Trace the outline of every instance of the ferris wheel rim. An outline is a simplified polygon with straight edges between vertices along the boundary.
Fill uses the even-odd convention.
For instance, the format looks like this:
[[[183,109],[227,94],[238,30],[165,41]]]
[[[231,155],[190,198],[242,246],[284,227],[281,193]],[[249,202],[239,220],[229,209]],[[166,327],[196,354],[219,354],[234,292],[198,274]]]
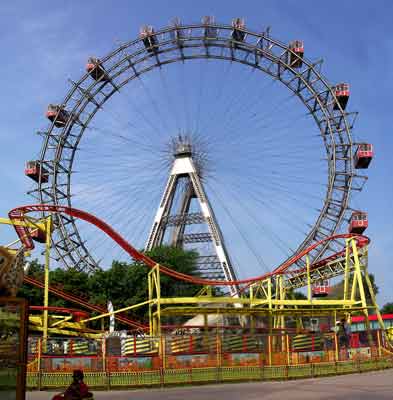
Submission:
[[[297,253],[322,237],[335,233],[344,219],[349,206],[349,197],[356,177],[352,161],[353,156],[351,131],[352,126],[348,120],[350,114],[341,108],[334,93],[334,87],[330,85],[318,69],[321,63],[313,63],[302,57],[305,68],[300,72],[286,63],[290,54],[298,56],[290,50],[289,46],[274,39],[267,32],[257,33],[243,28],[247,38],[255,38],[254,42],[236,42],[227,34],[233,30],[233,26],[218,24],[196,24],[188,25],[168,26],[152,34],[161,40],[160,46],[169,44],[173,47],[156,50],[153,54],[144,48],[141,37],[121,45],[100,60],[110,78],[109,82],[96,81],[87,73],[77,82],[72,82],[72,86],[61,104],[72,114],[63,128],[56,128],[53,122],[45,133],[39,161],[51,171],[52,181],[48,186],[40,180],[34,192],[42,203],[52,203],[59,206],[63,200],[71,207],[71,181],[74,159],[80,141],[85,131],[95,115],[113,95],[133,80],[144,74],[167,64],[196,59],[214,59],[240,63],[261,71],[280,81],[299,98],[310,112],[317,125],[327,152],[328,172],[328,181],[324,204],[317,219],[307,235],[291,256]],[[91,269],[98,266],[94,258],[86,246],[73,219],[66,219],[57,216],[56,227],[60,237],[61,246],[55,244],[58,257],[67,266],[79,266],[85,264]],[[270,63],[269,68],[273,65],[277,66],[278,75],[274,75],[274,70],[264,70],[259,63],[249,63],[246,58],[238,59],[235,52],[239,49],[258,59],[267,59]],[[339,211],[332,225],[323,232],[321,225],[332,204]],[[342,197],[333,201],[337,176],[346,176]],[[212,41],[200,35],[192,36],[194,32],[207,28],[217,29],[217,37]],[[67,191],[58,190],[58,179],[61,174],[67,174]],[[136,73],[119,85],[114,83],[116,79],[131,69]],[[230,50],[231,56],[215,55],[208,52],[215,48]],[[342,169],[338,168],[337,148],[347,156]],[[141,70],[137,70],[137,65],[155,57],[157,62]],[[62,156],[68,145],[71,149],[68,167],[63,164]],[[189,48],[204,50],[204,54],[185,56],[184,51]],[[48,156],[48,148],[51,141],[56,145],[55,157],[51,160]],[[74,142],[68,143],[74,126],[79,126],[80,130]],[[81,115],[90,104],[96,105],[84,120],[80,120]],[[176,51],[177,56],[166,60],[160,60],[159,56]],[[302,94],[303,90],[308,90],[313,103],[306,102]],[[318,259],[326,250],[327,245],[319,249],[314,259]],[[284,81],[284,73],[289,71],[293,76],[292,81]],[[75,94],[80,95],[73,107],[67,109],[67,105],[72,105],[72,99]],[[175,34],[181,30],[190,33],[180,38]],[[317,84],[325,88],[324,99]],[[333,111],[332,104],[338,104],[338,110]],[[131,54],[127,52],[134,46],[136,51]],[[102,93],[104,101],[96,101]],[[296,80],[298,91],[291,84]],[[108,86],[112,89],[108,92],[103,92]],[[134,57],[143,56],[134,62]],[[71,233],[75,239],[70,240]]]

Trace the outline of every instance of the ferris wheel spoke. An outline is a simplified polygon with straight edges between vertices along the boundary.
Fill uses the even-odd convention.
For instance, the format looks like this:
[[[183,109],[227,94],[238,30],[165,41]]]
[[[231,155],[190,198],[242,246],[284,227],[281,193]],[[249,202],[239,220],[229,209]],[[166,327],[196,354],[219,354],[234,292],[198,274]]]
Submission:
[[[163,126],[166,130],[168,133],[171,130],[167,122],[167,117],[170,112],[164,113],[161,112],[157,102],[151,93],[151,92],[148,86],[143,82],[143,74],[142,77],[140,75],[137,80],[140,85],[144,90],[146,93],[148,98],[157,114],[158,118],[159,116],[159,121],[165,126]]]
[[[222,73],[221,80],[217,76],[217,81],[220,82],[217,86],[217,90],[214,96],[212,97],[213,101],[213,105],[210,110],[206,115],[205,122],[201,126],[201,132],[204,132],[207,128],[211,121],[215,119],[214,116],[217,115],[217,110],[225,90],[225,86],[229,80],[229,77],[232,65],[233,64],[229,63],[224,67],[224,71]],[[220,69],[217,73],[220,74]]]
[[[207,185],[210,190],[214,195],[220,204],[230,221],[235,228],[238,233],[245,244],[250,250],[258,264],[267,272],[271,271],[270,270],[267,264],[261,256],[255,249],[242,231],[239,225],[234,218],[232,214],[228,209],[225,204],[225,203],[213,188],[209,185]]]
[[[257,108],[263,101],[267,101],[268,98],[266,94],[261,96],[260,96],[254,104],[250,105],[247,100],[244,102],[243,107],[239,109],[236,113],[232,113],[224,126],[224,129],[227,134],[233,133],[239,130],[243,125],[245,121],[240,118],[244,118],[244,114],[249,115],[246,112],[250,113],[250,109],[253,110]],[[246,121],[255,123],[254,118],[251,116],[257,112],[250,114]]]
[[[222,181],[220,186],[225,188],[224,189],[229,194],[229,198],[232,198],[236,200],[236,203],[246,216],[257,228],[262,234],[264,236],[268,238],[273,244],[275,246],[287,256],[289,255],[288,250],[289,247],[285,247],[283,244],[283,240],[281,239],[275,234],[271,230],[267,225],[263,223],[257,223],[254,215],[251,216],[249,211],[247,207],[245,207],[243,202],[238,198],[236,191],[228,188],[228,186],[222,184]],[[209,185],[210,190],[218,197],[217,191],[210,186]],[[259,253],[255,250],[254,250],[257,255]]]
[[[127,102],[137,113],[141,118],[141,122],[142,120],[151,130],[158,137],[163,136],[162,129],[162,127],[160,127],[159,122],[156,122],[154,124],[152,118],[148,118],[153,114],[151,112],[149,116],[147,116],[145,112],[140,109],[140,107],[137,107],[127,94],[123,91],[119,92],[123,94],[123,97]]]
[[[278,139],[287,138],[289,130],[294,131],[296,126],[296,123],[301,122],[301,117],[293,119],[291,124],[287,124],[287,125],[281,128],[280,127],[276,128],[267,124],[263,125],[259,127],[255,126],[250,126],[250,130],[254,132],[260,132],[261,135],[263,131],[264,142],[269,143],[275,143]],[[240,132],[244,131],[244,124],[242,127],[238,127],[232,126],[226,132],[226,139],[231,141],[232,143],[236,143],[243,142],[244,139],[249,140],[256,140],[258,136],[254,135],[244,138],[243,135],[239,134]],[[306,113],[301,116],[305,117]]]
[[[117,131],[110,129],[100,128],[93,126],[88,128],[93,131],[98,132],[105,136],[109,135],[109,138],[104,138],[108,141],[111,140],[115,143],[119,145],[127,143],[131,144],[136,147],[139,151],[146,151],[144,152],[152,151],[153,143],[148,140],[144,143],[141,142],[130,136],[126,136],[125,134],[120,134],[118,129]],[[139,131],[140,135],[144,132]],[[121,132],[125,132],[122,129]]]
[[[174,119],[174,123],[176,127],[176,130],[179,132],[181,128],[181,125],[179,121],[179,110],[175,101],[173,101],[173,97],[171,91],[170,91],[168,83],[164,73],[163,72],[162,67],[159,71],[160,77],[160,81],[162,90],[165,96],[165,98],[169,108],[173,111],[169,113],[172,117]]]
[[[138,118],[135,118],[135,123],[126,118],[120,113],[114,110],[109,107],[105,107],[105,111],[107,115],[111,117],[109,121],[107,117],[104,122],[106,123],[110,122],[112,127],[112,132],[127,131],[131,130],[136,130],[141,133],[145,133],[145,139],[150,137],[152,133],[156,134],[156,131],[151,125],[147,124],[146,120],[141,113],[137,111]],[[138,125],[142,122],[145,126]],[[127,112],[127,116],[130,114]],[[97,129],[101,128],[95,127]]]
[[[296,201],[298,205],[299,204],[303,204],[308,210],[314,206],[304,201],[304,197],[317,199],[319,202],[324,199],[311,193],[307,193],[307,196],[299,196],[295,194],[293,190],[288,189],[287,187],[276,182],[268,181],[259,181],[254,177],[248,176],[245,178],[236,180],[237,184],[242,185],[246,180],[250,184],[243,190],[251,190],[247,188],[249,188],[260,193],[261,197],[265,197],[267,193],[271,198],[272,194],[281,195]],[[236,176],[233,172],[231,176]]]
[[[311,204],[304,202],[304,197],[309,198],[310,194],[305,192],[304,196],[299,196],[293,195],[293,191],[289,188],[274,182],[267,182],[264,180],[262,185],[259,185],[257,181],[253,179],[249,179],[250,183],[251,184],[245,185],[244,181],[236,181],[236,186],[243,191],[258,197],[259,198],[269,198],[273,199],[281,197],[285,199],[291,198],[296,201],[297,206],[302,205],[306,208],[309,209],[313,208],[313,204]],[[235,184],[235,183],[231,182],[231,185]],[[317,201],[320,201],[319,197]]]
[[[206,76],[206,72],[207,68],[203,68],[201,63],[203,62],[199,63],[199,79],[197,103],[196,115],[195,132],[199,132],[200,125],[201,119],[201,114],[203,110],[202,105],[203,104],[206,97],[205,94]]]
[[[106,214],[106,218],[115,228],[119,229],[120,232],[124,232],[124,227],[128,227],[131,221],[127,221],[124,217],[130,214],[130,219],[133,218],[131,213],[129,207],[126,207],[130,204],[130,200],[127,198],[123,198],[123,200],[111,206],[112,212]],[[112,245],[111,241],[106,241]],[[138,221],[141,217],[139,215]],[[100,244],[102,241],[100,238]]]
[[[249,87],[246,83],[251,81],[256,70],[250,69],[248,78],[243,83],[242,91],[238,92],[231,86],[231,91],[224,99],[226,98],[230,100],[226,102],[224,101],[222,105],[223,113],[224,116],[228,115],[232,116],[234,114],[241,116],[242,110],[245,106],[244,105],[245,101],[244,96],[249,91]],[[226,130],[226,124],[224,124],[224,130]],[[268,84],[273,84],[271,80]],[[250,100],[247,97],[246,100]]]

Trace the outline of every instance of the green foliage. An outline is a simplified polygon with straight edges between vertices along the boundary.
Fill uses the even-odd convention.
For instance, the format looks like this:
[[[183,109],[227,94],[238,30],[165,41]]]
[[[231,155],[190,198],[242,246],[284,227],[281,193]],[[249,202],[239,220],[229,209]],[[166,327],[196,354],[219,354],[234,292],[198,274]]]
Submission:
[[[389,302],[387,303],[381,308],[380,312],[383,314],[393,314],[393,302]]]
[[[30,305],[43,305],[43,293],[42,289],[30,285],[24,284],[19,291],[18,297],[22,297],[28,300]],[[31,263],[28,274],[31,277],[43,281],[44,279],[44,265],[39,264],[37,260],[33,260]]]
[[[343,297],[344,289],[344,280],[340,280],[336,285],[332,286],[332,289],[329,298],[336,299],[342,298]],[[369,274],[371,284],[375,295],[379,294],[379,289],[375,281],[375,277],[373,274]],[[364,277],[363,278],[363,284],[365,292],[366,299],[368,303],[371,303],[371,295],[366,281]],[[351,287],[353,279],[353,274],[351,274],[349,278],[349,287]],[[360,300],[360,295],[361,294],[357,293],[357,299]]]
[[[147,288],[147,277],[150,269],[143,264],[135,262],[129,263],[113,261],[111,268],[95,272],[89,275],[73,269],[66,270],[56,269],[50,272],[50,284],[70,293],[83,297],[91,303],[106,306],[109,300],[113,303],[115,309],[121,308],[136,304],[147,300],[148,295]],[[196,261],[198,254],[194,251],[186,251],[173,247],[163,246],[154,249],[146,254],[159,263],[186,274],[196,275]],[[200,286],[178,281],[161,274],[161,296],[169,297],[180,296],[193,296],[200,290]],[[19,293],[20,296],[28,299],[31,305],[43,305],[43,290],[24,284]],[[44,267],[34,260],[31,265],[28,275],[43,282],[44,276]],[[77,305],[51,295],[48,302],[52,306],[78,308]],[[142,307],[131,312],[129,316],[142,320],[147,320],[148,307]]]
[[[295,291],[294,289],[290,289],[287,293],[287,297],[288,299],[299,300],[306,300],[307,298],[307,296],[303,293],[299,291]]]

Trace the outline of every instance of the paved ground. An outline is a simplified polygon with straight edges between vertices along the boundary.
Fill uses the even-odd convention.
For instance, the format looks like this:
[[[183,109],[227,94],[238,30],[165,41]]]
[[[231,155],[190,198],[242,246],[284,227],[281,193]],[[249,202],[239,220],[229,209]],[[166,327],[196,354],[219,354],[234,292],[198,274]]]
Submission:
[[[282,382],[271,382],[228,384],[172,388],[127,391],[95,392],[95,400],[121,400],[125,399],[152,400],[259,400],[332,400],[336,399],[351,400],[368,400],[393,399],[393,369],[384,371],[315,379],[286,381]],[[26,400],[50,400],[54,393],[45,392],[29,392]]]

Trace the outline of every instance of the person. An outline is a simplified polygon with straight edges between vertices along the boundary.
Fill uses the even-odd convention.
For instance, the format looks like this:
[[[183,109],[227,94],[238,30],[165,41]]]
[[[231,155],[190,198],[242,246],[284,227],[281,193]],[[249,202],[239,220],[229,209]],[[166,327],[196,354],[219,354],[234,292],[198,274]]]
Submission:
[[[341,347],[349,348],[349,340],[348,329],[349,329],[345,319],[344,317],[341,321],[337,321],[336,324],[336,332],[340,348]]]
[[[71,384],[63,394],[54,396],[52,400],[76,400],[89,399],[93,399],[93,394],[89,391],[88,387],[84,382],[84,375],[82,370],[73,370],[73,381]]]
[[[341,321],[342,326],[343,326],[345,337],[345,347],[350,347],[351,331],[350,325],[347,322],[345,318],[344,317]]]

